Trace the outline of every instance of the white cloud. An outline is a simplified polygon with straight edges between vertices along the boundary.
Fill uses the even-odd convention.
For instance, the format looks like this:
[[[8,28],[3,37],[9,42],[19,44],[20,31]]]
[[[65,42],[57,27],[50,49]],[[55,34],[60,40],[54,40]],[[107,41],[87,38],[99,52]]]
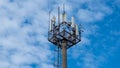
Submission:
[[[78,13],[79,16],[79,20],[85,22],[92,22],[97,20],[101,20],[103,18],[104,14],[100,12],[95,12],[84,9],[80,9]]]
[[[50,68],[54,68],[53,65],[47,64],[42,64],[42,67],[40,68],[48,68],[49,67]]]
[[[103,61],[102,58],[98,57],[100,56],[97,57],[91,54],[92,53],[87,53],[83,60],[84,60],[84,67],[82,68],[89,68],[87,67],[92,68],[97,68],[99,64],[100,61]]]
[[[101,66],[104,61],[105,63],[105,59],[107,57],[103,54],[108,54],[108,52],[105,52],[107,53],[97,55],[93,53],[91,53],[94,48],[94,44],[92,43],[90,38],[95,37],[97,34],[97,32],[99,29],[100,28],[96,23],[96,21],[100,21],[104,19],[104,17],[110,15],[108,14],[112,14],[113,10],[113,9],[104,3],[104,1],[96,0],[98,1],[90,0],[86,0],[82,1],[84,0],[80,1],[77,0],[72,2],[77,3],[73,5],[76,6],[75,9],[77,6],[78,12],[77,14],[76,12],[76,18],[77,16],[80,23],[78,24],[81,24],[82,22],[84,29],[83,27],[84,32],[82,34],[82,41],[76,46],[75,46],[68,51],[71,51],[67,54],[73,57],[70,57],[78,60],[77,61],[79,67],[88,68],[99,68],[100,64]],[[88,45],[92,45],[93,46],[88,46]],[[91,23],[91,22],[95,22],[95,23]],[[73,53],[72,54],[72,55],[69,54]],[[86,46],[83,46],[84,45]],[[97,45],[96,46],[97,48]],[[81,61],[83,62],[80,62]]]
[[[85,3],[84,1],[80,7],[79,5],[79,10],[77,15],[78,15],[79,18],[78,19],[83,22],[93,22],[101,20],[107,15],[112,13],[112,9],[108,6],[103,3],[105,2],[102,2],[98,0],[99,1],[94,1],[90,0],[90,1],[87,0]],[[85,5],[85,6],[84,7],[84,5]]]
[[[47,18],[48,11],[47,11],[44,9],[43,8],[47,7],[47,0],[41,1],[36,0],[34,1],[31,0],[21,1],[16,0],[12,2],[10,2],[6,0],[2,1],[2,0],[0,2],[0,21],[1,19],[0,26],[1,24],[0,31],[0,64],[0,68],[32,68],[31,65],[33,63],[38,64],[37,67],[44,68],[46,68],[42,65],[48,65],[52,68],[51,63],[51,55],[50,46],[48,46],[48,43],[46,35],[47,35],[48,17]],[[26,19],[28,22],[25,23]]]

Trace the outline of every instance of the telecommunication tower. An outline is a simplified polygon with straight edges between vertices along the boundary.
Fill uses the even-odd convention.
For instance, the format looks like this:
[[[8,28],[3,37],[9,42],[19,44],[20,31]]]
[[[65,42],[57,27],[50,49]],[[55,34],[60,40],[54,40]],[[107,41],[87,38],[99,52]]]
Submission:
[[[76,44],[81,41],[81,31],[82,33],[81,28],[80,30],[77,24],[75,24],[74,19],[74,17],[71,17],[71,21],[67,21],[67,18],[65,10],[65,6],[63,4],[63,9],[62,18],[61,20],[60,13],[60,7],[58,7],[58,18],[57,16],[58,20],[59,21],[56,21],[56,17],[54,16],[51,18],[49,13],[49,24],[48,37],[48,41],[54,44],[58,49],[57,48],[58,55],[57,66],[56,64],[57,68],[60,68],[60,58],[59,60],[60,55],[62,56],[62,68],[67,68],[67,49],[68,49]],[[62,55],[60,54],[60,53],[61,51]]]

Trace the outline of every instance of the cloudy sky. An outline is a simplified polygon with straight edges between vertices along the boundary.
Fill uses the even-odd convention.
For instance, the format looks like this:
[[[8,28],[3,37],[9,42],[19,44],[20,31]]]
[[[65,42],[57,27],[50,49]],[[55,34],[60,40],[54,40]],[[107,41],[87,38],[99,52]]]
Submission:
[[[0,68],[50,68],[54,68],[53,65],[54,59],[53,61],[54,54],[53,50],[54,46],[52,43],[48,42],[47,38],[48,26],[48,16],[49,10],[52,11],[53,15],[57,15],[57,11],[56,11],[58,6],[62,6],[62,4],[66,4],[67,20],[70,20],[70,17],[73,16],[75,17],[75,23],[78,24],[82,24],[83,29],[84,31],[82,34],[82,41],[68,50],[68,68],[120,68],[120,16],[120,0],[0,0]]]

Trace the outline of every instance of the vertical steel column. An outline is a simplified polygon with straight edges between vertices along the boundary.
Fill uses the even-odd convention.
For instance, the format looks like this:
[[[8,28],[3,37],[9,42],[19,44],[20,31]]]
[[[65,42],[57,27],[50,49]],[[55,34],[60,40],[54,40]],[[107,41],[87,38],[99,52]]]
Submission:
[[[62,68],[67,68],[67,48],[66,47],[67,45],[65,40],[63,40],[62,43]]]

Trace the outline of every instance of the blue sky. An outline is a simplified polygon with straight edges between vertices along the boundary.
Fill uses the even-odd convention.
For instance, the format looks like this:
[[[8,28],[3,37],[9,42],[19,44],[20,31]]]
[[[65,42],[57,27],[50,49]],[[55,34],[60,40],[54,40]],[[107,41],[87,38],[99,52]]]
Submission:
[[[53,49],[54,45],[47,40],[48,22],[48,13],[50,9],[52,11],[52,15],[56,15],[57,17],[57,11],[56,11],[58,6],[62,6],[62,4],[66,4],[66,10],[68,18],[67,20],[70,20],[70,17],[73,16],[75,17],[75,23],[78,24],[82,24],[84,32],[82,34],[82,41],[76,45],[68,49],[68,68],[120,68],[120,26],[120,0],[33,0],[0,0],[0,68],[50,68],[54,68],[52,64],[54,62],[53,57],[54,59],[54,55]]]

